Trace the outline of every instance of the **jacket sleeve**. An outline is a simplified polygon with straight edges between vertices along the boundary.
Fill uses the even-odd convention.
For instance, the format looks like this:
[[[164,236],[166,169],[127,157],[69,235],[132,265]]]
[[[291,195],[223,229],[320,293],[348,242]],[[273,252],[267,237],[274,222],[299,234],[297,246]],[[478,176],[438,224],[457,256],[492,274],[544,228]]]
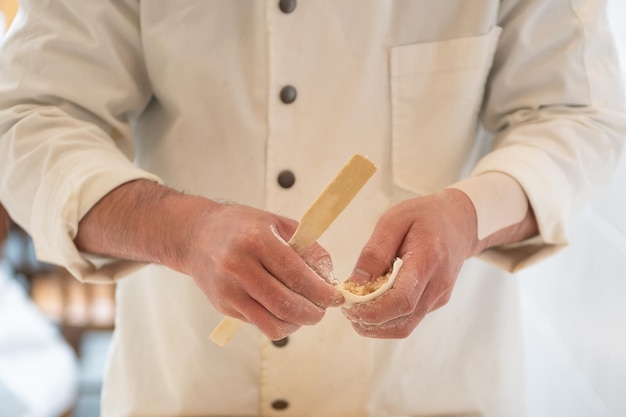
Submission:
[[[542,258],[568,243],[568,223],[597,188],[606,182],[617,164],[626,136],[626,122],[618,61],[606,15],[606,2],[602,0],[503,0],[499,18],[502,31],[488,84],[483,112],[483,124],[493,135],[493,148],[477,165],[473,174],[495,171],[506,173],[516,179],[524,189],[538,221],[540,236],[515,245],[493,248],[480,256],[513,272]]]
[[[128,181],[143,178],[160,181],[157,177],[133,166],[134,149],[129,118],[147,106],[152,96],[149,81],[143,64],[138,16],[138,1],[114,1],[110,2],[61,0],[53,1],[25,0],[20,2],[20,11],[0,49],[0,198],[7,208],[12,218],[32,236],[38,258],[43,261],[61,265],[81,280],[111,280],[138,264],[115,263],[108,260],[99,263],[79,252],[73,243],[79,221],[94,204],[112,189]]]

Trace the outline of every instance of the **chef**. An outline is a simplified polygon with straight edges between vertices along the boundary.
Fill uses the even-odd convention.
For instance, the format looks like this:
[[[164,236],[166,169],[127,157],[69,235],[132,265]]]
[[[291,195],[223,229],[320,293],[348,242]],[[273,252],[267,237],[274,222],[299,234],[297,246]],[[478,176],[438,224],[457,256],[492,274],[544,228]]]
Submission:
[[[574,213],[609,176],[623,147],[626,127],[618,67],[605,14],[605,2],[596,0],[413,0],[386,2],[372,0],[164,1],[119,0],[106,2],[24,0],[0,53],[0,198],[13,218],[32,235],[39,259],[64,266],[82,282],[118,281],[116,328],[103,391],[103,417],[266,416],[332,417],[441,416],[524,416],[524,396],[517,284],[511,273],[554,253],[568,243],[568,225]],[[301,258],[286,244],[303,212],[350,156],[364,153],[379,167],[377,173],[327,231]],[[374,301],[341,308],[344,299],[332,284],[345,278],[364,283],[386,272],[396,256],[404,261],[393,288]],[[213,344],[208,335],[225,315],[247,322],[225,348]]]

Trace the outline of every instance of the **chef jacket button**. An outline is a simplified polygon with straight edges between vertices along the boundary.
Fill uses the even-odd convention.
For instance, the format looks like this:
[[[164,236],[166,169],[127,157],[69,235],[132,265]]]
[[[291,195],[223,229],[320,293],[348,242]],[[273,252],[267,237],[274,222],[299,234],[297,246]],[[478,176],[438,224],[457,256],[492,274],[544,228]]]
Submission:
[[[289,170],[284,170],[279,173],[277,180],[279,185],[283,188],[287,189],[292,187],[295,183],[296,178],[293,172]]]
[[[279,3],[279,7],[281,11],[287,14],[293,12],[295,9],[297,4],[297,0],[280,0]]]
[[[297,95],[297,91],[294,86],[288,85],[284,87],[283,87],[280,92],[280,98],[282,102],[286,104],[290,104],[294,102],[296,99]]]
[[[272,341],[272,344],[277,347],[282,347],[286,346],[289,342],[289,338],[287,337],[284,338],[279,340]]]
[[[289,407],[289,403],[286,400],[282,399],[276,399],[278,400],[274,400],[271,405],[273,409],[278,410],[284,410],[288,408]]]

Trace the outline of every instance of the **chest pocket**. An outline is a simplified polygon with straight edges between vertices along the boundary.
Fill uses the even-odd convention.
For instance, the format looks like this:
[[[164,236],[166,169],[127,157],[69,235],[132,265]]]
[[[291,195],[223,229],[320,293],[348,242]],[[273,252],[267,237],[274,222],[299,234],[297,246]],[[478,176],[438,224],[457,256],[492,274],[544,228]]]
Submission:
[[[483,99],[486,81],[502,28],[495,27],[485,35],[427,43],[405,45],[392,48],[390,56],[392,115],[392,148],[393,178],[395,185],[418,195],[431,194],[457,181],[469,167],[476,144],[480,110]]]

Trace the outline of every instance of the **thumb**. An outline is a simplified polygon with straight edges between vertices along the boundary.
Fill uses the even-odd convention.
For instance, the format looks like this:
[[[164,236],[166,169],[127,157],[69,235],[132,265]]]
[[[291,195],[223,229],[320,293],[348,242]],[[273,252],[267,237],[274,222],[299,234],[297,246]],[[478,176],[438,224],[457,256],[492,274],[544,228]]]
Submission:
[[[404,234],[393,233],[391,228],[379,223],[373,233],[369,240],[363,248],[360,254],[349,280],[358,284],[363,284],[379,277],[389,271],[398,253],[399,248],[402,242]]]

